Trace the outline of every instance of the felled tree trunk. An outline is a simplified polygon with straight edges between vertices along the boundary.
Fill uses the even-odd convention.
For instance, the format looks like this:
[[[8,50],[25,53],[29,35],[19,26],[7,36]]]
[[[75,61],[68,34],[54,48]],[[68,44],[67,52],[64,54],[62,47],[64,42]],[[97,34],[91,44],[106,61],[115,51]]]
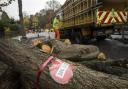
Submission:
[[[123,77],[128,80],[128,60],[126,59],[122,59],[120,60],[114,60],[100,61],[92,60],[94,61],[88,61],[80,62],[80,64],[82,64],[88,67],[98,71],[104,72],[110,74],[116,75],[122,77]]]
[[[79,61],[80,63],[80,61],[91,60],[97,58],[97,57],[99,53],[99,48],[95,46],[91,45],[86,45],[72,44],[66,45],[64,42],[56,40],[50,40],[46,42],[42,42],[45,44],[49,44],[54,47],[53,53],[59,53],[59,57],[65,59],[66,59],[77,62]]]
[[[21,89],[21,84],[19,80],[20,80],[19,77],[20,79],[20,74],[15,72],[10,68],[8,68],[0,77],[0,89]]]
[[[21,75],[20,73],[15,71],[14,69],[13,71],[13,68],[7,65],[2,62],[0,62],[0,89],[30,89],[26,87],[25,88],[22,84],[22,80]]]
[[[72,79],[68,84],[64,85],[59,84],[54,81],[50,76],[48,72],[49,72],[47,67],[44,72],[41,76],[40,81],[41,88],[44,89],[48,88],[51,89],[127,89],[128,85],[128,81],[119,79],[118,77],[106,74],[91,70],[86,67],[79,64],[77,64],[70,62],[66,60],[65,61],[67,62],[74,65],[74,71],[73,69],[74,75]],[[32,82],[35,80],[38,67],[42,62],[42,61],[46,60],[46,58],[50,55],[43,54],[39,51],[36,49],[30,47],[24,44],[14,41],[11,40],[7,41],[3,40],[5,41],[0,41],[0,57],[1,61],[2,61],[12,67],[13,67],[13,70],[15,70],[20,73],[24,80],[25,79],[29,82],[30,86],[33,86]],[[46,76],[49,81],[47,81],[48,85],[47,87],[45,84],[46,80]]]
[[[7,65],[0,61],[0,89],[16,89],[18,88],[14,88],[15,82],[14,84],[13,77],[11,76],[12,72],[11,70],[10,72],[8,65]]]
[[[97,58],[98,54],[99,54],[99,50],[96,46],[88,45],[82,45],[74,44],[72,45],[71,45],[64,47],[60,53],[60,57],[63,58],[65,58],[75,62],[81,61],[90,60]]]
[[[0,61],[0,77],[8,68],[8,66],[7,65]]]

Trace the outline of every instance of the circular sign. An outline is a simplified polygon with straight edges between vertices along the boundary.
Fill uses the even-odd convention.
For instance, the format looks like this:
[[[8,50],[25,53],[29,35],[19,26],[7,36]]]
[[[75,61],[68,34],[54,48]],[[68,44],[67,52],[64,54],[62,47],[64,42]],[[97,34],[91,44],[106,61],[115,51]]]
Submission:
[[[73,76],[73,72],[72,69],[73,69],[71,65],[67,63],[60,60],[56,60],[55,62],[54,60],[49,68],[51,76],[54,80],[55,81],[60,84],[65,84],[69,83],[69,82]]]

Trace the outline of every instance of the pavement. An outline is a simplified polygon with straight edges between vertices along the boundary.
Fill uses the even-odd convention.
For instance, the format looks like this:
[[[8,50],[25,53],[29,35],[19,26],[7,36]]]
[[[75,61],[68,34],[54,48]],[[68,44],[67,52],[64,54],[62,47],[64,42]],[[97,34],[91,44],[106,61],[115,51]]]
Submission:
[[[122,35],[112,35],[110,36],[114,39],[122,39]],[[128,39],[128,35],[124,35],[125,38]]]

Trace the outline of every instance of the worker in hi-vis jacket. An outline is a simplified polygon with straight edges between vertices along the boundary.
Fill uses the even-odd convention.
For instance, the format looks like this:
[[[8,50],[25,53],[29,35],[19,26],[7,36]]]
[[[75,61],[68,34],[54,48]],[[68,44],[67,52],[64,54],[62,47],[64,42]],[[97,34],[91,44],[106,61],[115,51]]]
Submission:
[[[53,21],[53,26],[55,34],[56,39],[60,39],[60,30],[59,32],[61,25],[60,27],[61,24],[60,23],[59,16],[56,16]]]

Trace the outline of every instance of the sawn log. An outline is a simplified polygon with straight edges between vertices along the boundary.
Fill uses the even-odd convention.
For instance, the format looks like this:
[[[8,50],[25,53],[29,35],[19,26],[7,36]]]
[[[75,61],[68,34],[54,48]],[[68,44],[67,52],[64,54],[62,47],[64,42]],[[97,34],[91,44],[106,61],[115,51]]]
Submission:
[[[59,84],[54,81],[49,74],[49,71],[47,67],[42,75],[41,74],[40,81],[41,89],[47,89],[45,88],[52,89],[127,89],[128,87],[128,81],[120,79],[116,76],[110,75],[96,71],[90,69],[85,66],[83,66],[80,64],[74,63],[66,60],[64,61],[71,64],[74,66],[73,73],[74,73],[73,77],[68,84],[64,85]],[[42,60],[44,62],[47,58],[50,55],[44,54],[36,49],[31,47],[27,45],[16,41],[10,40],[1,40],[0,43],[0,60],[2,61],[13,68],[13,70],[14,70],[21,74],[22,78],[31,86],[33,86],[33,83],[36,77],[36,75],[39,65],[42,64]],[[48,87],[46,84],[45,86],[46,80],[46,76],[47,77],[47,81]]]

